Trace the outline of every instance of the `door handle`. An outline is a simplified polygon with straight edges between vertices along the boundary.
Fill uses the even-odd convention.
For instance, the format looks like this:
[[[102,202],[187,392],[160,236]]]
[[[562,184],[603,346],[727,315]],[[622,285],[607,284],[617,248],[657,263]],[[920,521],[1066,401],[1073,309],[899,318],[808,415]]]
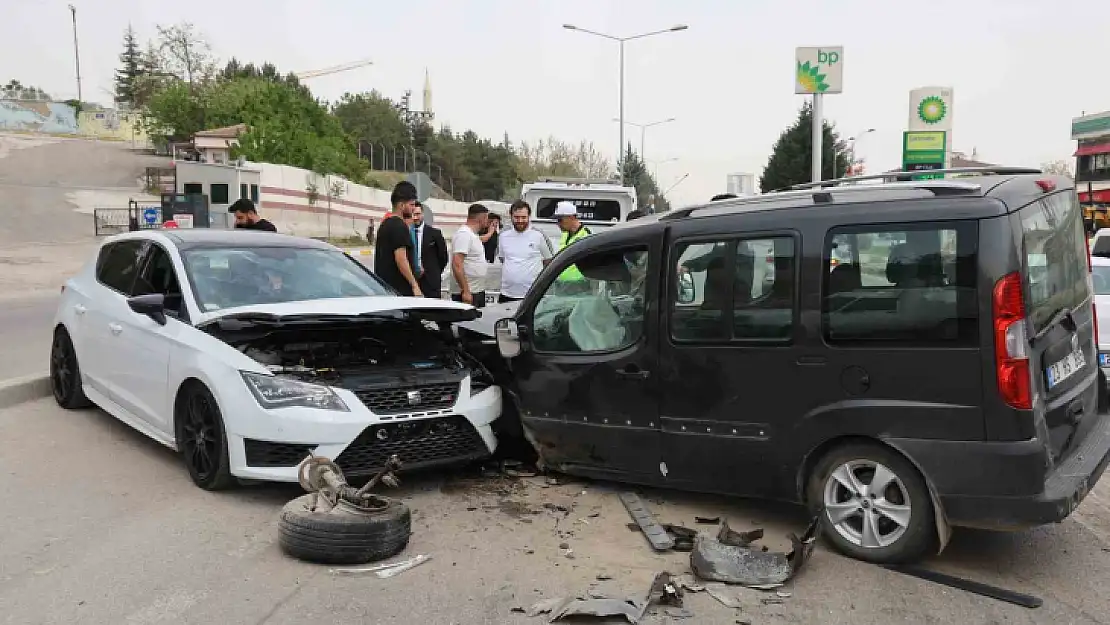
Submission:
[[[618,376],[631,379],[639,379],[641,380],[648,379],[650,375],[649,371],[640,369],[634,366],[630,366],[622,370],[617,370],[616,372]]]
[[[123,328],[122,324],[115,323],[111,323],[107,325],[109,329],[113,335],[118,335],[122,332]]]
[[[87,308],[83,305],[79,304],[75,304],[74,309],[75,313],[79,315],[83,315],[87,312]]]

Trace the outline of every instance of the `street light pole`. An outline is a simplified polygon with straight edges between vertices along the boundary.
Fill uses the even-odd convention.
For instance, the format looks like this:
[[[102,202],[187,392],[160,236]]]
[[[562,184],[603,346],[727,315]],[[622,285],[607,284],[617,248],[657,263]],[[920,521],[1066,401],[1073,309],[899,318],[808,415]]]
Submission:
[[[647,129],[654,126],[676,121],[675,117],[665,119],[645,124],[641,124],[633,122],[623,122],[626,124],[639,128],[641,131],[641,146],[640,155],[642,161],[646,158],[645,147],[645,138]],[[613,121],[619,121],[621,120],[615,117]]]
[[[76,7],[71,3],[68,7],[71,12],[73,27],[75,62],[77,86],[77,99],[79,103],[82,102],[82,93],[80,67],[77,29],[76,14]]]
[[[857,159],[856,149],[856,145],[859,139],[870,133],[875,132],[876,128],[869,128],[860,131],[848,139],[850,143],[849,150],[851,157],[850,167],[854,168],[857,163],[862,164],[862,159]]]
[[[679,24],[666,29],[648,32],[626,37],[619,37],[579,27],[572,24],[563,24],[564,29],[577,31],[618,42],[619,46],[619,118],[620,124],[619,137],[620,145],[617,153],[619,161],[623,160],[625,148],[624,127],[624,42],[670,32],[676,32],[688,29],[687,25]],[[624,163],[622,161],[619,174],[620,183],[624,185]]]

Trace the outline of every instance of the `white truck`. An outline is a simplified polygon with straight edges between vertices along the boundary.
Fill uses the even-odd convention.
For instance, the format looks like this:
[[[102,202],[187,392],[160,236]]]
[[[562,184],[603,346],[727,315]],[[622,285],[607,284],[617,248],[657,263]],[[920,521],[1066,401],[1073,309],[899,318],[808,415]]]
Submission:
[[[570,201],[578,207],[579,219],[594,233],[627,220],[628,214],[637,209],[637,195],[635,187],[622,186],[614,180],[596,179],[547,177],[535,182],[523,184],[521,196],[533,209],[532,224],[552,240],[554,248],[558,249],[561,233],[553,216],[556,205],[561,201]]]

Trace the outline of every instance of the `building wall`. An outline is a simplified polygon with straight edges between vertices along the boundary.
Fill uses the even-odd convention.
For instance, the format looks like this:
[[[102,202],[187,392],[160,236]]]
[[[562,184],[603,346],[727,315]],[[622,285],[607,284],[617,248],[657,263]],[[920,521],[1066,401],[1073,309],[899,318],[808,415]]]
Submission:
[[[35,132],[54,134],[79,134],[77,115],[74,108],[64,103],[54,102],[13,100],[0,100],[0,130]]]
[[[229,184],[229,204],[239,198],[239,183],[249,183],[240,172],[256,170],[260,185],[259,212],[283,233],[311,237],[364,237],[372,218],[375,228],[390,209],[390,190],[382,190],[355,184],[337,176],[322,177],[310,171],[290,166],[261,163],[249,163],[243,168],[177,160],[177,192],[184,192],[185,183],[202,183],[204,193],[210,194],[211,183]],[[434,214],[434,223],[449,237],[465,220],[469,203],[432,199],[423,202]],[[338,182],[344,191],[329,201],[326,189]],[[318,195],[315,203],[309,203],[309,183],[315,183]],[[210,195],[211,212],[226,211],[228,204],[212,204]]]
[[[150,144],[147,134],[141,127],[139,115],[135,113],[126,113],[113,110],[101,110],[99,111],[82,111],[78,117],[78,134],[104,139],[133,142],[137,146],[146,146]]]

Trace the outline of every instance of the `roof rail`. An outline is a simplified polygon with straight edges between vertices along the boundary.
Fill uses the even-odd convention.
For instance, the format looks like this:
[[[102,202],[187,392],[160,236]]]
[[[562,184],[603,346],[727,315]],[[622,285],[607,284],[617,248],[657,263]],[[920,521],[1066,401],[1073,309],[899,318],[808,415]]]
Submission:
[[[1042,170],[1035,168],[999,166],[985,166],[983,167],[971,167],[916,171],[895,171],[882,173],[848,177],[798,184],[778,190],[798,190],[827,187],[833,187],[843,184],[869,180],[896,181],[912,181],[913,176],[945,174],[1013,175],[1026,174],[1042,174]],[[928,182],[924,180],[920,182]]]

